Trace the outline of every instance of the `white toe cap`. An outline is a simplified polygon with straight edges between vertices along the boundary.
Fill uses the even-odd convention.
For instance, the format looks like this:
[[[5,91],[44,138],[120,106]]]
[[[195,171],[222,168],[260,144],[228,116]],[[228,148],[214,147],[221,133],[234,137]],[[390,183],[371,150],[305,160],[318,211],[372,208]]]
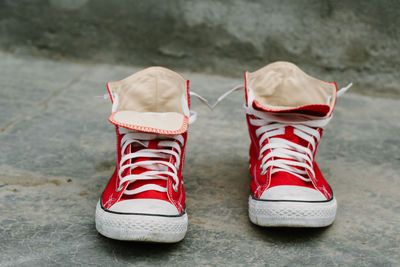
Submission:
[[[327,200],[325,196],[320,192],[318,190],[306,187],[298,186],[283,185],[281,186],[275,186],[264,191],[260,198],[266,200],[291,200],[296,201],[294,200],[301,201],[322,201]]]
[[[157,199],[131,199],[127,200],[123,200],[113,205],[109,210],[114,212],[127,213],[138,213],[146,214],[169,215],[179,215],[177,208],[172,204],[166,201]]]

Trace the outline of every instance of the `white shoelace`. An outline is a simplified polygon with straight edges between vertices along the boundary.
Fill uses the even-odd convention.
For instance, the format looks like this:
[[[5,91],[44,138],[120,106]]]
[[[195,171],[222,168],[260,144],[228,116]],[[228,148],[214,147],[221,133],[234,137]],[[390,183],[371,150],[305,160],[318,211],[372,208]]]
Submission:
[[[321,136],[317,128],[322,128],[328,124],[332,117],[320,119],[306,120],[303,121],[286,119],[253,109],[252,107],[246,107],[247,114],[257,117],[254,119],[250,119],[250,123],[255,126],[259,126],[255,133],[259,141],[260,150],[259,155],[261,174],[264,175],[269,167],[272,167],[271,174],[282,171],[289,173],[307,182],[311,181],[307,173],[307,169],[314,178],[315,174],[312,165],[315,150]],[[294,128],[293,133],[298,137],[308,142],[309,146],[305,147],[296,143],[279,137],[274,137],[285,134],[286,126],[290,126]],[[270,152],[265,155],[263,154],[270,149]],[[266,139],[269,143],[263,144]]]
[[[248,105],[244,105],[247,114],[255,116],[255,119],[251,118],[250,123],[255,126],[259,127],[255,132],[259,142],[260,150],[259,155],[261,173],[263,176],[271,166],[271,175],[281,171],[289,173],[307,182],[312,181],[308,176],[307,169],[315,179],[316,176],[312,164],[316,147],[321,137],[318,128],[323,128],[331,121],[332,116],[322,118],[310,116],[304,116],[296,118],[268,113],[253,109],[252,104],[253,100],[251,99]],[[287,126],[293,127],[293,133],[298,137],[306,141],[309,145],[305,147],[294,142],[281,138],[275,136],[284,135]],[[213,108],[226,97],[235,91],[243,90],[245,86],[239,85],[225,93],[219,97],[216,103],[212,106]],[[337,92],[337,97],[339,97],[352,86],[352,82],[348,85]],[[268,139],[268,143],[263,145],[264,141]],[[263,154],[270,149],[270,153]]]
[[[155,179],[168,180],[168,176],[174,180],[173,187],[174,191],[177,192],[179,183],[178,172],[181,164],[180,160],[181,148],[184,144],[184,139],[182,135],[177,135],[169,136],[168,139],[160,140],[157,134],[142,133],[136,132],[132,132],[124,128],[120,128],[120,131],[123,136],[121,140],[121,149],[122,153],[120,163],[118,174],[119,178],[119,186],[117,191],[120,191],[123,187],[125,183],[129,184],[141,180],[153,180]],[[130,195],[137,194],[145,191],[152,190],[162,192],[166,192],[166,188],[155,184],[146,184],[133,190],[125,189],[124,194]],[[146,169],[145,171],[139,174],[129,174],[122,177],[123,172],[127,169],[132,173],[135,169],[140,167]],[[144,147],[136,152],[124,153],[129,146],[139,146]],[[157,149],[149,149],[148,147],[151,140],[157,140]],[[148,160],[134,161],[141,158],[153,158]],[[172,157],[174,158],[174,164],[171,163],[171,160],[166,161]],[[126,164],[128,161],[135,162]]]
[[[173,190],[177,193],[179,182],[178,174],[181,164],[180,160],[183,144],[184,146],[184,137],[180,135],[163,136],[161,140],[159,135],[148,133],[136,132],[123,128],[119,128],[120,132],[123,136],[121,140],[121,157],[118,174],[119,180],[119,184],[117,191],[122,190],[125,185],[127,185],[123,194],[132,195],[151,190],[162,192],[166,192],[167,188],[156,184],[148,183],[134,189],[128,189],[130,184],[142,180],[168,180],[170,176],[173,181]],[[190,111],[189,124],[192,124],[197,118],[197,113],[194,111]],[[208,105],[208,100],[193,92],[189,94],[196,97],[204,104]],[[149,145],[152,140],[157,140],[157,149],[149,149]],[[125,153],[126,149],[130,146],[132,148],[143,147],[135,152]],[[146,170],[137,174],[132,174],[136,168],[143,168]],[[130,171],[128,175],[122,176],[126,169]],[[138,159],[149,158],[146,160],[140,160]],[[175,162],[174,164],[170,162]]]

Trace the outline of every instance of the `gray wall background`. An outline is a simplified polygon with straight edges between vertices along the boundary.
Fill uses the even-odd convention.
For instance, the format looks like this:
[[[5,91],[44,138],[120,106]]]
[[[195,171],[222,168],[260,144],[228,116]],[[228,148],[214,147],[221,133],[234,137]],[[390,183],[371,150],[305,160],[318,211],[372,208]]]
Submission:
[[[162,65],[179,70],[187,70],[221,74],[231,76],[242,76],[244,71],[253,71],[273,61],[285,60],[294,62],[311,74],[325,80],[337,81],[339,85],[344,85],[351,81],[355,83],[353,91],[365,94],[393,97],[400,97],[400,1],[383,0],[361,1],[300,0],[296,1],[281,0],[277,1],[234,0],[230,1],[194,0],[158,0],[114,0],[0,0],[0,49],[16,54],[51,57],[56,59],[125,64],[141,66]]]

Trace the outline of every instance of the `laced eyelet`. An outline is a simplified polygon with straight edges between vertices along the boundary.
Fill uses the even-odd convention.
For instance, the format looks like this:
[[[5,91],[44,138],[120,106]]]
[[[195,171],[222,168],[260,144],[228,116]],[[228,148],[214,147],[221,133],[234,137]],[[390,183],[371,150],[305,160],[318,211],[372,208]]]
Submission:
[[[123,188],[125,186],[121,185],[116,189],[116,192],[120,192]]]
[[[178,184],[173,184],[173,186],[172,186],[175,193],[179,192],[178,191],[178,186],[177,188]]]

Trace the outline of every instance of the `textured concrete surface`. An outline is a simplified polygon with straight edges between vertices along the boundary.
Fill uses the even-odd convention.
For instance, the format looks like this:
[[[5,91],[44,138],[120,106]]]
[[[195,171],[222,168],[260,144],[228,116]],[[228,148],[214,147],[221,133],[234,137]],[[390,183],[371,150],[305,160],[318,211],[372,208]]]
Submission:
[[[384,94],[388,96],[400,95],[400,76],[398,70],[400,66],[400,2],[395,0],[355,0],[351,1],[341,0],[271,0],[267,1],[239,0],[225,1],[219,0],[145,0],[121,0],[117,1],[101,0],[1,0],[0,5],[0,48],[9,52],[49,56],[56,58],[82,59],[108,63],[113,62],[135,65],[166,65],[186,70],[226,74],[237,77],[245,70],[254,70],[268,62],[286,60],[300,64],[308,70],[328,78],[351,79],[359,85],[354,91],[371,95]]]
[[[144,244],[114,241],[103,237],[96,232],[94,224],[95,205],[113,170],[115,158],[115,139],[113,126],[106,121],[110,111],[109,101],[93,97],[105,94],[105,82],[122,78],[138,70],[137,68],[113,65],[88,65],[18,57],[0,52],[0,266],[77,266],[81,265],[130,266],[238,266],[398,266],[400,262],[400,208],[399,203],[400,181],[400,101],[396,99],[369,98],[349,92],[339,100],[334,118],[326,130],[319,149],[318,162],[335,193],[339,204],[337,219],[333,226],[322,229],[267,229],[252,225],[247,216],[247,202],[249,190],[247,155],[249,141],[242,108],[243,96],[240,92],[230,96],[213,113],[194,99],[192,108],[198,111],[198,120],[191,127],[184,172],[190,228],[183,242],[173,245]],[[195,73],[183,73],[191,82],[191,89],[214,101],[224,91],[241,82],[240,78],[234,79]],[[349,80],[338,80],[339,85],[345,85]]]

